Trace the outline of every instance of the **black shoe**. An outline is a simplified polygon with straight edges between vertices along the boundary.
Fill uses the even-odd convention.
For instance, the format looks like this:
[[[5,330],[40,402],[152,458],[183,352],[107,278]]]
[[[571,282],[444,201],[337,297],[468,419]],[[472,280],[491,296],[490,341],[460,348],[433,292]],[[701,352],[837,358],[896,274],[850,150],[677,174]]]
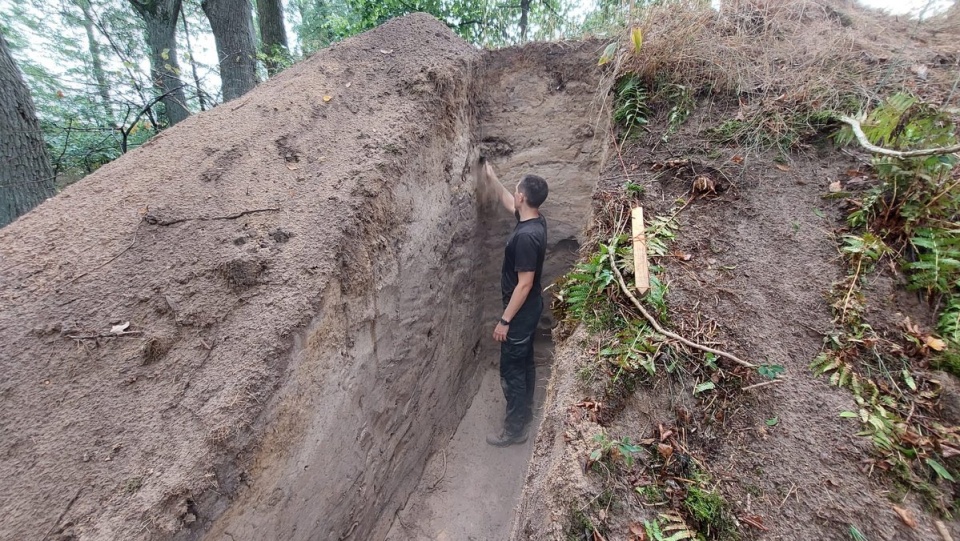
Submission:
[[[527,430],[524,430],[517,434],[511,434],[504,430],[497,434],[487,436],[486,441],[489,444],[496,447],[505,447],[516,444],[521,444],[527,442]]]

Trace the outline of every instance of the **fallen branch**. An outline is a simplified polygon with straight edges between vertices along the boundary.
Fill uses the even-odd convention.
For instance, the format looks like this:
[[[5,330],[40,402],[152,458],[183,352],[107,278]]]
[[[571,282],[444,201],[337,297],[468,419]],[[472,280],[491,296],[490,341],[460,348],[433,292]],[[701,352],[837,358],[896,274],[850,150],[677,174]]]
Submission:
[[[917,157],[950,154],[960,152],[960,144],[949,147],[904,151],[899,151],[887,149],[875,145],[870,142],[862,129],[860,122],[848,116],[836,116],[837,120],[847,124],[851,127],[859,143],[868,150],[874,153],[901,158]]]
[[[729,353],[699,344],[662,328],[657,320],[645,309],[641,303],[630,291],[622,275],[617,267],[612,252],[608,257],[621,289],[630,299],[642,314],[654,328],[658,332],[667,337],[680,342],[690,347],[722,357],[726,358],[742,366],[753,369],[758,367]]]
[[[281,210],[279,206],[274,208],[269,208],[246,210],[235,214],[223,216],[187,218],[180,218],[172,220],[163,220],[153,215],[148,214],[143,220],[152,225],[168,226],[189,221],[203,221],[226,220],[236,219],[246,215],[264,212],[277,211]]]

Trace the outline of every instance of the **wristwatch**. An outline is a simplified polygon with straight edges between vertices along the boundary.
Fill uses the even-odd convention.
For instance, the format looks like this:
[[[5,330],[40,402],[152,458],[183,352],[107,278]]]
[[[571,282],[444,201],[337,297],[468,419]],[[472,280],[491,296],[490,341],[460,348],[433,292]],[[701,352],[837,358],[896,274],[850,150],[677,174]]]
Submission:
[[[499,322],[501,325],[508,326],[510,325],[510,322],[505,320],[501,317],[499,320]]]

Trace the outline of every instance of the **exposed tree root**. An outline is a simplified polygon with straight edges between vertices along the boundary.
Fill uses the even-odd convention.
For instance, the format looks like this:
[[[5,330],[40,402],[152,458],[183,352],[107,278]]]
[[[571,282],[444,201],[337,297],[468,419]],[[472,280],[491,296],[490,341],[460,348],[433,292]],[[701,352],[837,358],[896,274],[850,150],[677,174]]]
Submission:
[[[948,147],[932,149],[925,149],[905,151],[899,151],[887,149],[875,145],[870,142],[862,129],[860,122],[850,117],[841,115],[836,117],[838,120],[847,124],[851,127],[859,143],[868,150],[874,153],[901,158],[917,157],[926,156],[950,154],[960,152],[960,144]]]
[[[621,289],[630,299],[637,308],[653,327],[659,333],[667,337],[680,342],[690,347],[716,355],[730,360],[742,366],[753,369],[757,369],[757,366],[749,362],[743,360],[729,353],[702,345],[687,339],[681,336],[664,329],[650,313],[644,308],[642,304],[633,294],[629,289],[622,275],[617,267],[612,253],[609,257],[612,269],[616,276]]]

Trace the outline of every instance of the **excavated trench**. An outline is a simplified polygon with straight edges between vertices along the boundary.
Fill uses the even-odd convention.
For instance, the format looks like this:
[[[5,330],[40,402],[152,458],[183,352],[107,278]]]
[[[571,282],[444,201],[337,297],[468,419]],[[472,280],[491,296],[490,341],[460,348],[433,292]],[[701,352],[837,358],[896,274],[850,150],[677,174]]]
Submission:
[[[499,265],[512,218],[477,196],[469,165],[483,152],[510,186],[528,171],[548,178],[551,195],[542,209],[550,224],[546,284],[573,263],[606,147],[596,43],[536,44],[498,51],[478,52],[428,15],[406,16],[322,52],[236,101],[190,119],[52,199],[0,232],[0,297],[11,304],[1,314],[0,424],[0,538],[27,539],[40,530],[57,539],[381,539],[442,536],[445,520],[465,520],[457,506],[474,509],[465,523],[497,522],[483,530],[458,529],[452,538],[505,538],[529,456],[529,445],[512,451],[511,467],[482,440],[503,413],[491,329],[499,310]],[[508,480],[492,486],[501,507],[480,509],[463,500],[481,495],[461,490],[473,482],[458,471]],[[394,521],[404,508],[429,507],[426,496],[444,492],[448,516],[406,516],[419,533],[398,531]],[[463,457],[447,446],[454,433],[478,453]],[[104,331],[121,320],[131,322],[122,338]],[[487,409],[474,409],[467,429],[461,423],[472,402]],[[435,467],[444,460],[443,484],[434,483]],[[539,357],[546,375],[549,355]]]
[[[214,526],[208,537],[318,539],[507,539],[533,442],[503,451],[486,445],[484,436],[498,428],[503,409],[497,365],[498,348],[489,335],[500,312],[499,281],[503,244],[515,221],[495,202],[481,199],[469,166],[481,153],[489,158],[510,190],[523,173],[536,173],[548,179],[551,195],[542,209],[550,225],[544,284],[550,284],[572,266],[591,207],[591,197],[604,158],[606,129],[597,98],[596,44],[533,44],[518,48],[483,52],[476,62],[463,100],[447,105],[454,127],[442,145],[429,147],[409,162],[399,184],[391,189],[398,201],[415,202],[407,237],[400,242],[400,254],[389,268],[378,268],[376,281],[361,295],[326,300],[350,314],[349,323],[317,318],[296,348],[301,356],[334,346],[319,356],[336,356],[353,361],[319,391],[340,408],[332,415],[312,405],[301,448],[262,458],[269,463],[248,492]],[[551,313],[545,311],[538,340],[538,405],[549,375]],[[439,175],[428,166],[444,162],[455,165]],[[450,200],[431,201],[439,193]],[[286,400],[302,400],[290,392]]]

